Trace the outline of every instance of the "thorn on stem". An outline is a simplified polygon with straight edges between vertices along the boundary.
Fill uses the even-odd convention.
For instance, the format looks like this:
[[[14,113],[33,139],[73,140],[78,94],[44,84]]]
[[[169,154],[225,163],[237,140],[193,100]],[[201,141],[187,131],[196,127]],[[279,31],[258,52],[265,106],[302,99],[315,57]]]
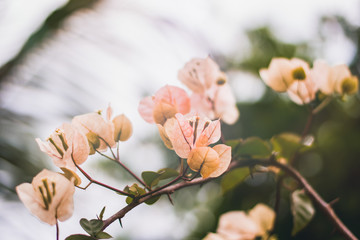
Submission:
[[[170,194],[168,192],[167,194],[168,198],[171,204],[174,205],[173,201]]]
[[[121,226],[122,229],[123,227],[122,223],[121,218],[118,218],[120,226]]]

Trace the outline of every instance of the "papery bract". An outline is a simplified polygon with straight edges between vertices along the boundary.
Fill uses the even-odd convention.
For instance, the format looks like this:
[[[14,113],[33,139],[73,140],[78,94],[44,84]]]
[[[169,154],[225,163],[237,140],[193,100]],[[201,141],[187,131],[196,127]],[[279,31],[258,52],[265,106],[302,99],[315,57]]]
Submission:
[[[87,160],[89,153],[89,146],[88,141],[85,135],[84,135],[69,123],[64,123],[44,142],[37,138],[36,141],[40,148],[40,150],[48,154],[53,160],[55,165],[61,168],[67,168],[73,171],[77,170],[73,161],[74,160],[76,164],[81,164]]]
[[[236,106],[236,102],[232,92],[227,82],[227,76],[221,71],[219,67],[211,58],[208,57],[204,59],[198,58],[193,59],[187,63],[185,65],[178,73],[179,80],[185,84],[193,93],[191,96],[191,103],[192,109],[198,113],[206,116],[211,119],[219,118],[229,124],[235,123],[239,116],[239,112]]]
[[[34,177],[32,183],[24,183],[17,186],[16,189],[18,195],[20,199],[29,210],[42,221],[52,225],[56,224],[57,220],[64,221],[71,217],[73,212],[73,196],[75,189],[74,184],[61,174],[49,171],[50,170],[44,170]]]
[[[358,81],[357,77],[352,75],[348,67],[344,64],[338,65],[331,67],[323,60],[316,60],[311,73],[314,80],[321,92],[327,95],[330,95],[335,93],[342,94],[355,94],[358,90]]]
[[[114,147],[115,146],[114,135],[114,126],[110,119],[113,111],[110,106],[107,111],[107,115],[106,119],[103,118],[100,112],[97,112],[80,115],[73,118],[72,124],[76,127],[84,134],[88,136],[95,137],[99,137],[99,146],[95,148],[100,151],[106,150],[109,146]],[[91,145],[92,142],[89,141]]]
[[[212,148],[208,145],[215,143],[220,139],[221,133],[220,124],[219,120],[212,121],[196,116],[186,118],[181,114],[176,114],[174,118],[169,119],[165,124],[162,130],[162,138],[166,146],[171,147],[181,158],[185,158],[190,168],[195,171],[200,171],[200,173],[203,178],[212,177],[218,177],[227,170],[231,160],[231,147],[221,144],[217,145]]]
[[[157,91],[154,96],[145,98],[141,100],[139,105],[138,110],[140,114],[144,120],[150,123],[155,123],[163,125],[167,119],[172,118],[176,113],[187,114],[190,110],[190,99],[187,94],[183,89],[174,86],[166,85]]]
[[[112,123],[113,121],[114,127],[114,140],[115,142],[120,141],[125,141],[129,139],[131,137],[132,133],[132,125],[129,119],[123,114],[122,114],[113,118]]]
[[[264,204],[258,204],[247,214],[243,211],[234,211],[228,212],[220,216],[219,222],[216,234],[212,233],[208,234],[203,240],[214,240],[218,239],[229,240],[252,240],[260,236],[267,237],[267,233],[272,228],[275,217],[275,212]]]

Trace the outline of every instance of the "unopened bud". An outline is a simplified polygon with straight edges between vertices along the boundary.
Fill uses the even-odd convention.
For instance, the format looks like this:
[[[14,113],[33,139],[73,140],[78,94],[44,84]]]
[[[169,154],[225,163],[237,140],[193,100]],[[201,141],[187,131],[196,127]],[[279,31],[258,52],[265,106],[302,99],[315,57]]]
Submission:
[[[94,154],[96,150],[100,145],[100,140],[98,136],[98,135],[93,132],[88,132],[86,135],[86,136],[88,140],[90,149],[90,153],[89,153],[90,155]]]
[[[114,138],[115,142],[120,141],[125,141],[129,139],[131,137],[132,133],[132,125],[129,119],[123,114],[116,116],[112,121],[114,125]]]
[[[206,178],[219,167],[220,162],[218,153],[213,149],[209,147],[197,147],[193,149],[192,149],[187,160],[187,162],[190,168],[194,171],[200,171],[201,174],[203,178]]]
[[[174,105],[162,101],[158,103],[157,103],[154,108],[153,111],[153,116],[155,123],[159,124],[164,125],[168,118],[169,119],[173,117],[174,117],[177,112],[177,111]]]

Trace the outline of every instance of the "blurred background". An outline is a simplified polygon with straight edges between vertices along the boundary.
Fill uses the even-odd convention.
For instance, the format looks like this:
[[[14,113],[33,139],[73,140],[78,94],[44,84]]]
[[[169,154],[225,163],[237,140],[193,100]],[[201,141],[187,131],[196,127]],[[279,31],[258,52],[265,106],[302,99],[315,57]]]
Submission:
[[[177,157],[163,147],[155,126],[148,124],[140,118],[136,108],[142,97],[152,94],[163,85],[168,84],[184,87],[177,79],[177,72],[190,58],[212,56],[228,74],[241,114],[239,121],[233,126],[223,126],[226,139],[255,136],[268,139],[275,134],[287,131],[301,133],[307,118],[307,109],[290,102],[286,95],[279,95],[268,89],[259,78],[257,70],[268,65],[272,57],[302,57],[310,62],[317,58],[323,58],[331,64],[347,63],[354,74],[360,76],[360,0],[287,1],[283,0],[268,1],[194,0],[171,1],[161,0],[148,1],[134,0],[31,0],[0,0],[0,225],[1,239],[55,239],[55,228],[37,221],[19,201],[14,189],[19,183],[28,182],[43,168],[56,170],[48,156],[40,152],[33,138],[46,139],[53,130],[76,115],[103,109],[110,103],[116,114],[125,113],[133,122],[134,134],[130,141],[120,144],[121,160],[138,174],[145,170],[157,170],[164,167],[177,167]],[[275,186],[274,175],[260,174],[237,187],[233,192],[223,195],[217,181],[183,190],[174,194],[174,206],[164,197],[153,206],[142,205],[127,214],[123,220],[123,229],[116,222],[106,230],[117,239],[200,239],[210,231],[215,231],[219,215],[229,210],[247,210],[259,202],[274,206]],[[334,101],[315,118],[311,131],[315,138],[316,150],[299,157],[297,167],[326,201],[339,200],[334,207],[339,216],[356,235],[360,236],[360,101],[357,95],[342,101]],[[60,235],[62,239],[71,234],[84,233],[78,222],[81,217],[93,218],[106,206],[105,219],[126,205],[124,197],[91,185],[86,191],[77,190],[75,194],[75,213],[69,220],[60,224]],[[275,230],[280,239],[342,239],[333,230],[330,222],[318,211],[308,227],[294,237],[290,237],[292,222],[289,207],[289,192],[285,189],[282,193],[279,224]],[[121,188],[134,181],[114,163],[98,157],[92,157],[82,167],[94,178]]]

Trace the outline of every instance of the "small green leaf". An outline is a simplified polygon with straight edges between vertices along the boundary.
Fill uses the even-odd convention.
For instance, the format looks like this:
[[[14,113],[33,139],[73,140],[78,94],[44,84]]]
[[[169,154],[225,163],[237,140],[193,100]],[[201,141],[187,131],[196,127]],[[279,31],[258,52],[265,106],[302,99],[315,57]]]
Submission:
[[[291,213],[292,211],[294,225],[293,226],[292,233],[293,237],[295,235],[300,231],[310,222],[313,217],[315,213],[315,210],[313,206],[312,202],[308,197],[303,190],[297,190],[292,193],[291,198]]]
[[[145,172],[141,172],[143,173],[141,174],[144,181],[149,187],[153,187],[154,186],[158,183],[159,179],[157,178],[161,175],[160,174],[152,171],[143,171]]]
[[[253,158],[264,158],[269,157],[272,153],[272,151],[269,145],[269,143],[257,137],[252,137],[245,139],[237,149],[236,155],[239,156],[249,156]]]
[[[288,160],[290,160],[299,149],[304,146],[301,142],[301,137],[298,135],[291,133],[283,133],[272,137],[271,142],[275,151],[279,153],[279,157],[280,156],[287,159]]]
[[[103,218],[103,217],[105,210],[106,207],[104,206],[101,211],[99,215],[99,219],[102,220]]]
[[[160,169],[157,173],[159,173],[160,174],[159,179],[162,180],[174,177],[177,177],[179,174],[179,172],[174,169],[170,168],[162,168],[164,169]]]
[[[95,236],[96,233],[100,231],[103,226],[103,222],[102,220],[94,219],[90,220],[90,221],[84,218],[80,219],[80,224],[83,229],[89,234],[92,236]]]
[[[127,197],[125,201],[126,201],[127,205],[128,204],[132,203],[133,199],[134,198],[128,197]]]
[[[96,238],[101,239],[108,239],[112,238],[112,236],[105,232],[99,232],[96,234]]]
[[[156,196],[155,196],[145,201],[146,204],[151,205],[158,201],[160,199],[160,195]]]
[[[245,180],[246,177],[250,175],[250,171],[249,168],[238,168],[229,172],[225,175],[224,176],[221,181],[222,191],[224,194],[229,191],[236,187],[238,185]]]
[[[81,234],[76,234],[68,236],[65,240],[96,240],[96,238]]]

